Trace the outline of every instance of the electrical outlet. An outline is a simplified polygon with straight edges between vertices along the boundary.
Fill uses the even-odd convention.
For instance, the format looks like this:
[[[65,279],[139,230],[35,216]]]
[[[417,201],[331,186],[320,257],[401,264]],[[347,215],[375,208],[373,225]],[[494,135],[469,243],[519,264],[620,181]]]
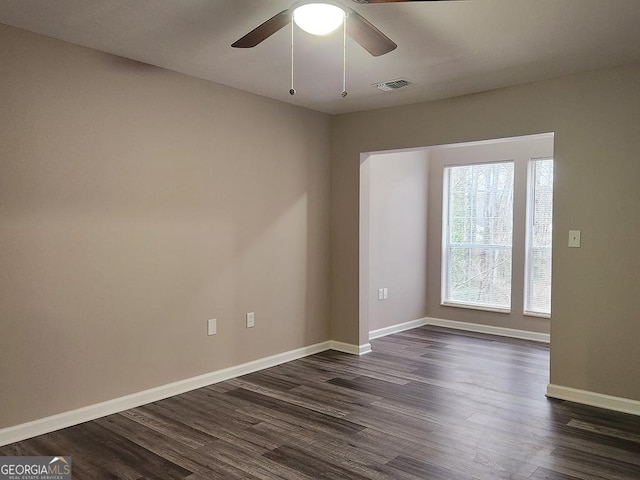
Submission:
[[[378,290],[378,300],[383,300],[384,296],[382,287],[381,289],[380,287]]]
[[[217,319],[209,319],[207,323],[208,330],[208,334],[209,336],[214,335],[217,333]]]
[[[250,312],[246,314],[246,327],[249,328],[253,328],[255,324],[255,316],[254,312]]]

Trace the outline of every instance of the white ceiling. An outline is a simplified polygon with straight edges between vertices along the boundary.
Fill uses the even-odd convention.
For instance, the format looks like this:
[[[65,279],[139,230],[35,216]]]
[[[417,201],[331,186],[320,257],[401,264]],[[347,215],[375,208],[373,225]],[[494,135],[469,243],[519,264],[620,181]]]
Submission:
[[[279,11],[289,8],[295,0],[1,0],[0,5],[0,22],[81,45],[209,80],[312,109],[333,114],[406,104],[460,95],[560,76],[566,74],[640,61],[640,0],[471,0],[360,5],[348,0],[341,1],[365,17],[399,45],[395,51],[380,57],[372,57],[351,39],[347,44],[347,97],[342,99],[342,30],[325,38],[313,37],[298,30],[295,34],[295,97],[289,95],[291,77],[290,28],[284,28],[253,49],[234,49],[229,45]],[[415,84],[400,90],[382,93],[370,84],[404,77]]]

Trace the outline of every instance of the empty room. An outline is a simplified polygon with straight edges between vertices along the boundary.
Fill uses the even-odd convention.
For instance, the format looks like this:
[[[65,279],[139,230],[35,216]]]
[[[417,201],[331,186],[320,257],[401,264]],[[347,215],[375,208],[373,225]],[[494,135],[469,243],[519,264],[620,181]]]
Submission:
[[[457,480],[640,479],[640,255],[634,252],[640,238],[640,3],[636,0],[342,0],[316,4],[286,0],[2,0],[0,12],[0,479],[448,479]],[[323,33],[315,22],[327,13],[331,23]]]

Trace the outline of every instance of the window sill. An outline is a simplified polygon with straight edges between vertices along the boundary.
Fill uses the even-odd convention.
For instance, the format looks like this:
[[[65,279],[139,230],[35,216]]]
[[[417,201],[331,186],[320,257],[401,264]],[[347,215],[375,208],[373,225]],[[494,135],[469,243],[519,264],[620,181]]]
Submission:
[[[526,311],[522,313],[524,314],[522,315],[530,317],[543,318],[550,319],[551,317],[551,315],[549,314],[533,312],[528,312]]]
[[[511,313],[511,309],[506,309],[493,307],[476,305],[470,304],[459,303],[445,302],[441,302],[441,306],[459,308],[490,312],[497,313],[507,314]]]

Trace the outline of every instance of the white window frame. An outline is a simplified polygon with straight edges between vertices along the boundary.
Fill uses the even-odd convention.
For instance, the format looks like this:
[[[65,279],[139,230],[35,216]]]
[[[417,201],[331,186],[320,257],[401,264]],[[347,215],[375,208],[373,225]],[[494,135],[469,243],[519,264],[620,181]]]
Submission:
[[[552,244],[542,247],[532,247],[532,238],[535,204],[535,168],[536,162],[550,160],[553,162],[553,157],[547,157],[532,158],[528,160],[527,175],[526,217],[525,238],[525,260],[524,281],[523,304],[523,315],[528,316],[547,318],[551,318],[551,310],[548,312],[537,311],[530,306],[532,291],[530,287],[530,269],[532,265],[532,256],[534,249],[549,249],[553,257],[552,248]]]
[[[441,272],[441,305],[446,306],[485,311],[500,313],[511,313],[511,304],[507,307],[502,307],[493,305],[450,300],[448,291],[449,285],[449,268],[448,263],[449,255],[450,219],[449,204],[450,194],[449,190],[450,182],[450,172],[452,168],[461,167],[467,167],[477,165],[492,165],[504,163],[512,164],[514,173],[512,189],[515,195],[515,182],[516,162],[510,159],[502,161],[489,161],[477,162],[469,164],[445,165],[443,172],[443,186],[442,249]],[[483,249],[510,249],[512,258],[512,269],[513,267],[513,230],[511,246],[483,244],[477,246]],[[510,294],[510,304],[513,300],[512,292],[513,283],[511,277]],[[465,244],[472,248],[474,244]],[[512,203],[512,215],[514,214],[513,205]]]

